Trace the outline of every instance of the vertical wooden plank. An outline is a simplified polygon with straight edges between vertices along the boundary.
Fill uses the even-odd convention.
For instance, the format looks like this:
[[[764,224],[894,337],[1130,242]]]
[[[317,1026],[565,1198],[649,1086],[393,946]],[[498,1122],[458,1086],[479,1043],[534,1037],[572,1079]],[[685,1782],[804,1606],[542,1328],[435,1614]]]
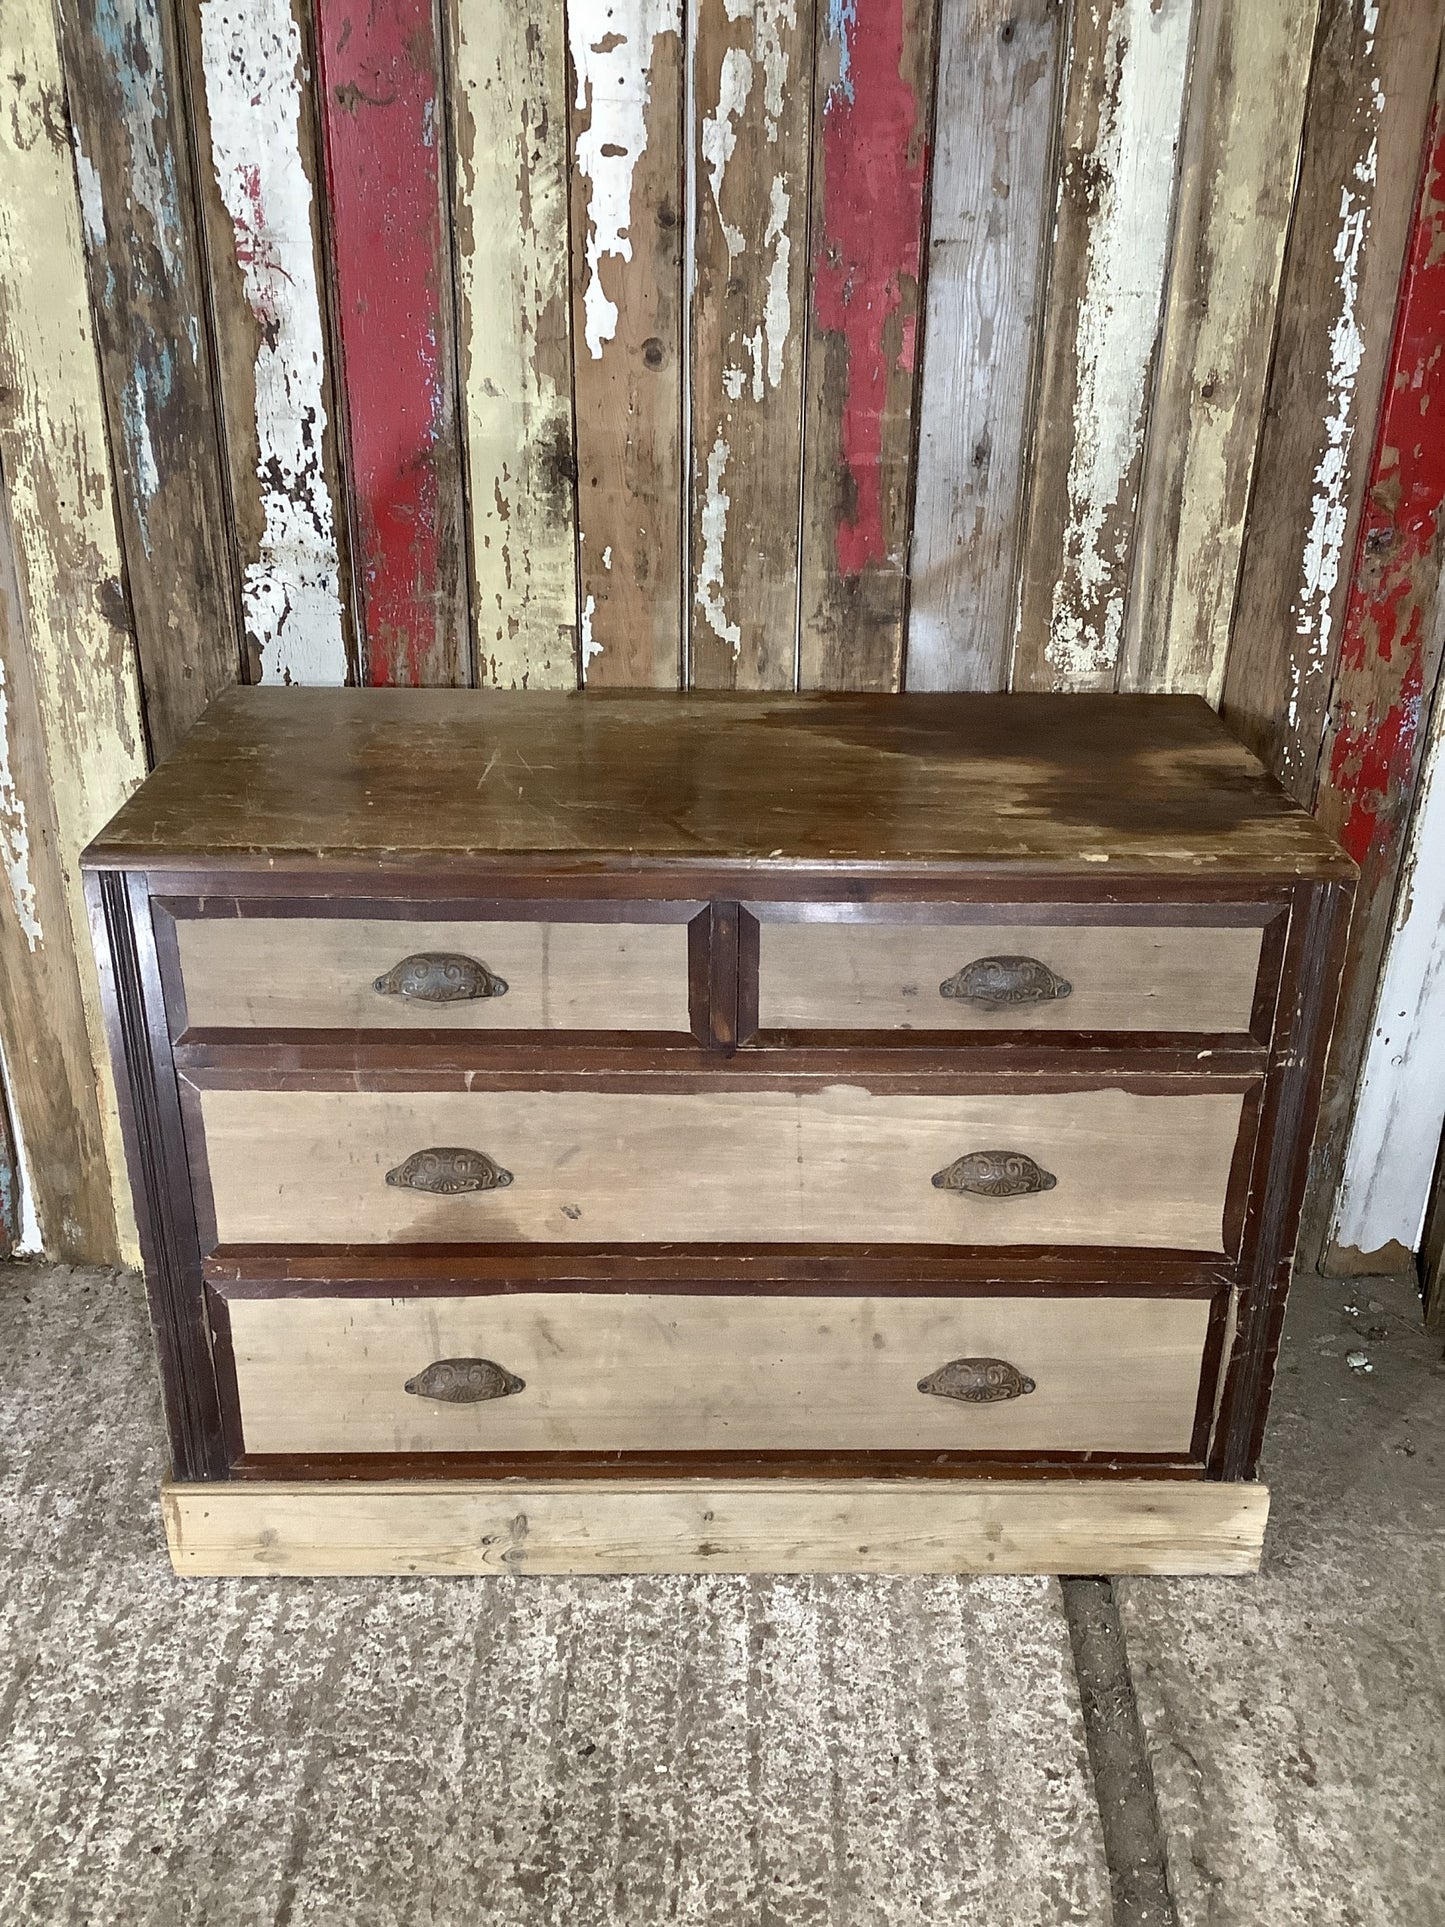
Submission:
[[[451,233],[445,210],[446,174],[440,29],[433,0],[316,0],[319,113],[327,162],[329,225],[347,430],[353,553],[366,682],[384,685],[466,685],[472,681],[464,566],[464,517],[451,280]]]
[[[1267,7],[1250,0],[1200,0],[1160,366],[1149,421],[1120,687],[1204,694],[1216,707],[1221,699],[1244,526],[1276,314],[1276,301],[1297,171],[1319,0],[1280,0]]]
[[[1411,996],[1422,993],[1438,919],[1432,897],[1441,884],[1433,853],[1400,884],[1402,856],[1423,750],[1422,729],[1438,679],[1445,629],[1441,608],[1441,547],[1445,534],[1445,177],[1442,100],[1437,105],[1425,159],[1359,530],[1320,767],[1315,813],[1361,866],[1361,881],[1329,1070],[1318,1153],[1318,1188],[1307,1234],[1312,1237],[1345,1158],[1348,1121],[1361,1060],[1369,1049],[1375,1068],[1356,1169],[1355,1197],[1363,1209],[1357,1228],[1370,1222],[1371,1184],[1360,1172],[1386,1153],[1386,1137],[1365,1149],[1369,1133],[1387,1128],[1392,1090],[1407,1090],[1414,1072],[1396,1062],[1401,1024],[1411,1023]],[[1421,1148],[1403,1128],[1387,1148],[1403,1178]],[[1428,829],[1438,821],[1438,803],[1416,821]]]
[[[1053,202],[1053,141],[1064,16],[1054,0],[942,0],[916,495],[912,538],[906,681],[911,690],[1007,688],[1012,642],[1019,523],[1034,355],[1044,291],[1045,256]]]
[[[68,931],[56,924],[52,935],[79,974],[90,1067],[82,1075],[97,1089],[112,1197],[110,1226],[93,1225],[99,1256],[134,1253],[135,1240],[77,855],[145,773],[144,735],[117,531],[95,340],[89,313],[74,160],[69,146],[56,26],[48,8],[12,7],[0,11],[0,380],[0,468],[7,486],[17,579],[54,820]],[[37,1162],[61,1147],[27,1136]]]
[[[795,665],[813,20],[812,0],[700,0],[693,57],[695,219],[691,431],[690,648],[692,681],[701,687],[793,688]]]
[[[588,684],[677,686],[681,669],[683,484],[682,404],[685,345],[682,277],[683,25],[681,0],[571,0],[567,13],[571,83],[573,317],[581,616],[581,675]]]
[[[1423,768],[1353,1110],[1332,1240],[1337,1249],[1331,1270],[1348,1263],[1372,1270],[1384,1258],[1404,1260],[1420,1247],[1445,1120],[1445,1078],[1441,1074],[1441,1048],[1445,1035],[1445,703],[1437,699],[1427,758]]]
[[[1167,276],[1176,165],[1191,34],[1191,0],[1101,0],[1077,7],[1065,89],[1062,166],[1043,345],[1012,685],[1020,689],[1106,690],[1114,688],[1121,649],[1148,401]]]
[[[1278,321],[1221,703],[1225,717],[1300,802],[1312,799],[1348,584],[1349,564],[1370,455],[1368,428],[1375,420],[1440,39],[1438,0],[1323,0],[1306,112],[1299,181],[1277,305]]]
[[[821,0],[816,41],[810,255],[811,297],[805,407],[803,527],[799,661],[801,686],[861,690],[898,688],[902,670],[914,433],[914,410],[933,65],[934,0]]]
[[[551,0],[452,0],[454,142],[457,160],[456,250],[467,440],[472,572],[479,682],[510,688],[569,688],[578,682],[578,621],[567,174],[567,84],[563,9]]]
[[[5,1072],[16,1131],[27,1150],[28,1193],[40,1246],[47,1255],[68,1263],[108,1263],[116,1256],[116,1226],[97,1078],[93,1066],[39,704],[21,599],[5,492],[0,472],[0,869],[0,1035],[5,1041]]]
[[[357,679],[354,641],[344,597],[339,484],[316,197],[317,152],[310,59],[292,0],[181,0],[187,35],[218,359],[222,386],[232,508],[242,569],[242,602],[251,679],[330,685]]]
[[[151,748],[157,760],[166,756],[212,696],[239,678],[242,658],[240,617],[205,318],[205,292],[173,14],[157,0],[62,0],[59,17],[96,331],[99,342],[122,533]]]

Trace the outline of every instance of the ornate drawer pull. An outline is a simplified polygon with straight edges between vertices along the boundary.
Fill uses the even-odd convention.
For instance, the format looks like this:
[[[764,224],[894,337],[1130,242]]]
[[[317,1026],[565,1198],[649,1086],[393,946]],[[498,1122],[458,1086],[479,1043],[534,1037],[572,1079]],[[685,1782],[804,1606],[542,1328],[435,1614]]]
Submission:
[[[932,1176],[932,1185],[938,1189],[987,1197],[1002,1198],[1030,1195],[1052,1190],[1057,1184],[1056,1176],[1044,1169],[1031,1157],[1018,1152],[989,1150],[965,1154]]]
[[[1007,1401],[1033,1393],[1036,1389],[1036,1382],[1008,1361],[992,1357],[973,1357],[952,1360],[918,1382],[918,1390],[922,1393],[974,1404],[982,1404]]]
[[[940,985],[940,995],[946,999],[968,1002],[988,1010],[1036,1004],[1067,998],[1073,992],[1071,983],[1059,976],[1038,958],[1014,955],[998,955],[979,958],[969,963]]]
[[[386,1183],[394,1187],[444,1195],[489,1191],[510,1186],[514,1176],[485,1153],[461,1147],[431,1147],[414,1152],[402,1164],[386,1172]]]
[[[509,986],[483,962],[459,953],[423,952],[406,956],[373,983],[377,993],[397,995],[411,1001],[438,1004],[500,997],[507,993]]]
[[[476,1357],[437,1360],[405,1383],[404,1390],[409,1394],[444,1402],[467,1404],[499,1399],[519,1393],[525,1389],[525,1382],[490,1359]]]

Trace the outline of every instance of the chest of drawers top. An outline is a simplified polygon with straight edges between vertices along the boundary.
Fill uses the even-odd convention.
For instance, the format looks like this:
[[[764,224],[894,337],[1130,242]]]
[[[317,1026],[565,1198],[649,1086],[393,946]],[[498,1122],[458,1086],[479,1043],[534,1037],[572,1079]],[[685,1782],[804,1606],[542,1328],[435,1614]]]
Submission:
[[[1060,879],[1105,889],[1117,877],[1153,881],[1161,895],[1202,882],[1345,878],[1350,863],[1198,698],[1090,696],[791,696],[236,688],[223,695],[89,848],[89,869],[256,876],[258,888],[278,889],[330,871],[599,878],[655,871],[707,896],[758,873],[796,879],[893,876],[923,889],[962,879]]]

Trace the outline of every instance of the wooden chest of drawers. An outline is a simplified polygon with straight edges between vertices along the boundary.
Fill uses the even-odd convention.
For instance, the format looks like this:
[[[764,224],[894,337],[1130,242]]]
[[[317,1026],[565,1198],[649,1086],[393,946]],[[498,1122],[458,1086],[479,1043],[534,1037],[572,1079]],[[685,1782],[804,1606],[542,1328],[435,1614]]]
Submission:
[[[226,694],[86,853],[174,1457],[164,1510],[179,1571],[656,1570],[1245,1570],[1258,1558],[1267,1500],[1255,1472],[1351,889],[1350,865],[1196,700],[1182,698],[565,696],[256,689]]]

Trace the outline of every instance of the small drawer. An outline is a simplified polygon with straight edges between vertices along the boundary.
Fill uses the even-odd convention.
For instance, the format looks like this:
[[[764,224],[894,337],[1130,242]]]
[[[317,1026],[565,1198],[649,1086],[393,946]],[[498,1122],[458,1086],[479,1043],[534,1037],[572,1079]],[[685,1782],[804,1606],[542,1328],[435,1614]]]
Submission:
[[[429,1243],[881,1242],[956,1245],[1123,1245],[1219,1252],[1244,1103],[1239,1091],[1153,1096],[1106,1088],[1061,1094],[912,1095],[841,1085],[822,1088],[623,1091],[504,1089],[441,1092],[201,1088],[199,1103],[219,1243]]]
[[[687,923],[680,921],[438,921],[352,917],[182,917],[174,925],[188,1026],[201,1028],[342,1029],[572,1030],[686,1033],[690,1027]]]
[[[419,1297],[232,1298],[228,1302],[240,1429],[247,1454],[830,1449],[1187,1454],[1194,1434],[1211,1310],[1207,1299],[1152,1297],[822,1298],[578,1293]]]
[[[1015,1030],[1132,1032],[1249,1033],[1261,963],[1263,925],[1138,924],[901,922],[771,920],[766,906],[752,906],[759,918],[757,1018],[759,1030]]]

